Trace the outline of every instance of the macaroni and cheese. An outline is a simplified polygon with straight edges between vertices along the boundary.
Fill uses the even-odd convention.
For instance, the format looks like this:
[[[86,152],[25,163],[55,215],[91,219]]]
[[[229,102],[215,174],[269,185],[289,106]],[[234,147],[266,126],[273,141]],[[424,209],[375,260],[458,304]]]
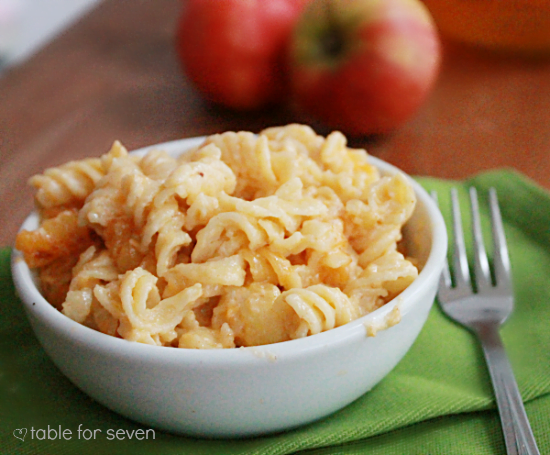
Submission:
[[[36,231],[23,231],[17,236],[16,247],[23,252],[30,267],[37,268],[44,298],[73,320],[110,335],[148,344],[186,348],[226,348],[261,345],[300,338],[338,327],[379,308],[404,290],[418,275],[417,267],[399,249],[402,228],[415,208],[415,194],[403,175],[383,176],[369,163],[366,151],[347,147],[346,139],[339,131],[322,138],[306,125],[293,125],[269,128],[257,135],[247,132],[229,132],[210,136],[198,147],[176,158],[159,149],[140,156],[130,153],[117,141],[104,156],[66,163],[31,178],[42,223]]]

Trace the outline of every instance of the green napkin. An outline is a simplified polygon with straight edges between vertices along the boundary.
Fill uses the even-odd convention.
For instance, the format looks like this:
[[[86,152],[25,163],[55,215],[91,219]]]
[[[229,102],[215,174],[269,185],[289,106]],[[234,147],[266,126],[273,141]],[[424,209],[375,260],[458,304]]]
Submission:
[[[0,256],[0,454],[95,454],[99,453],[183,455],[220,454],[282,454],[298,452],[322,454],[477,454],[501,454],[505,452],[489,379],[480,350],[470,333],[446,319],[435,304],[425,327],[411,350],[390,375],[371,391],[344,409],[316,423],[286,433],[244,440],[203,440],[176,436],[157,431],[138,441],[136,429],[149,429],[110,412],[78,390],[57,370],[36,341],[13,289],[9,268],[10,249],[3,249]],[[507,169],[479,175],[465,182],[450,182],[427,178],[417,179],[428,189],[437,189],[444,214],[449,212],[448,189],[458,186],[462,201],[466,202],[466,187],[475,185],[483,197],[488,187],[495,186],[500,198],[511,257],[516,298],[516,311],[502,331],[541,453],[550,453],[550,332],[550,195],[523,176]],[[484,228],[488,226],[488,206],[484,202],[481,206]],[[28,429],[24,441],[15,437],[19,429]]]

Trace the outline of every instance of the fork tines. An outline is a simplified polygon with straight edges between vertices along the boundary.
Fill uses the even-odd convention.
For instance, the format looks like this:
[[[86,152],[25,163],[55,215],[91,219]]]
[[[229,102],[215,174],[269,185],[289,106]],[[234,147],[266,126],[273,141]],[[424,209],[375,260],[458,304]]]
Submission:
[[[495,188],[489,188],[489,202],[493,243],[493,265],[494,285],[484,243],[482,232],[477,191],[475,187],[469,187],[469,193],[474,255],[473,260],[473,272],[475,279],[475,290],[479,293],[487,292],[492,288],[503,290],[510,290],[510,265],[503,224]],[[445,288],[453,289],[453,297],[458,298],[460,293],[466,296],[472,292],[472,281],[465,244],[463,228],[457,189],[452,187],[451,192],[453,244],[452,266],[453,270],[453,280],[447,262],[442,274],[439,293],[444,292]],[[432,196],[437,203],[437,194],[432,191]]]

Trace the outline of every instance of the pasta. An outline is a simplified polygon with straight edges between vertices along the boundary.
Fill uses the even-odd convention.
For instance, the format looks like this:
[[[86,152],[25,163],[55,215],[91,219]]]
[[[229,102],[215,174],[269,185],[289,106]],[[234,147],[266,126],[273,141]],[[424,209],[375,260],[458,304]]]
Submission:
[[[140,157],[129,153],[118,141],[103,157],[70,162],[31,178],[42,223],[36,231],[18,233],[15,246],[23,252],[30,267],[38,269],[43,295],[67,317],[105,334],[152,345],[199,349],[213,349],[263,345],[301,338],[341,326],[379,308],[402,292],[418,275],[417,268],[401,249],[402,228],[411,215],[416,203],[414,192],[402,174],[384,177],[369,163],[366,151],[348,148],[345,136],[336,131],[323,138],[307,126],[295,124],[267,129],[257,135],[247,132],[229,132],[208,137],[200,146],[176,158],[159,149]]]

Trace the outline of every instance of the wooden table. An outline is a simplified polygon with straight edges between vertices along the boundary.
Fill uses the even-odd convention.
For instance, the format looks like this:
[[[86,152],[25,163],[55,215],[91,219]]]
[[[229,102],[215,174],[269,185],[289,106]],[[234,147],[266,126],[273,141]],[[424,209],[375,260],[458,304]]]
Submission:
[[[240,114],[216,108],[205,103],[187,82],[178,64],[173,45],[176,22],[182,0],[106,0],[95,10],[33,58],[0,78],[0,210],[2,222],[0,245],[12,245],[17,228],[32,207],[32,189],[25,184],[29,177],[47,167],[87,156],[97,156],[106,151],[114,139],[119,139],[130,149],[163,141],[230,130],[258,131],[264,127],[296,121],[292,113],[284,109],[252,114]],[[441,74],[432,96],[412,120],[392,135],[352,141],[354,146],[365,146],[370,153],[397,165],[408,173],[449,178],[461,178],[486,169],[505,166],[513,166],[550,189],[550,59],[535,61],[444,43],[444,56]]]

